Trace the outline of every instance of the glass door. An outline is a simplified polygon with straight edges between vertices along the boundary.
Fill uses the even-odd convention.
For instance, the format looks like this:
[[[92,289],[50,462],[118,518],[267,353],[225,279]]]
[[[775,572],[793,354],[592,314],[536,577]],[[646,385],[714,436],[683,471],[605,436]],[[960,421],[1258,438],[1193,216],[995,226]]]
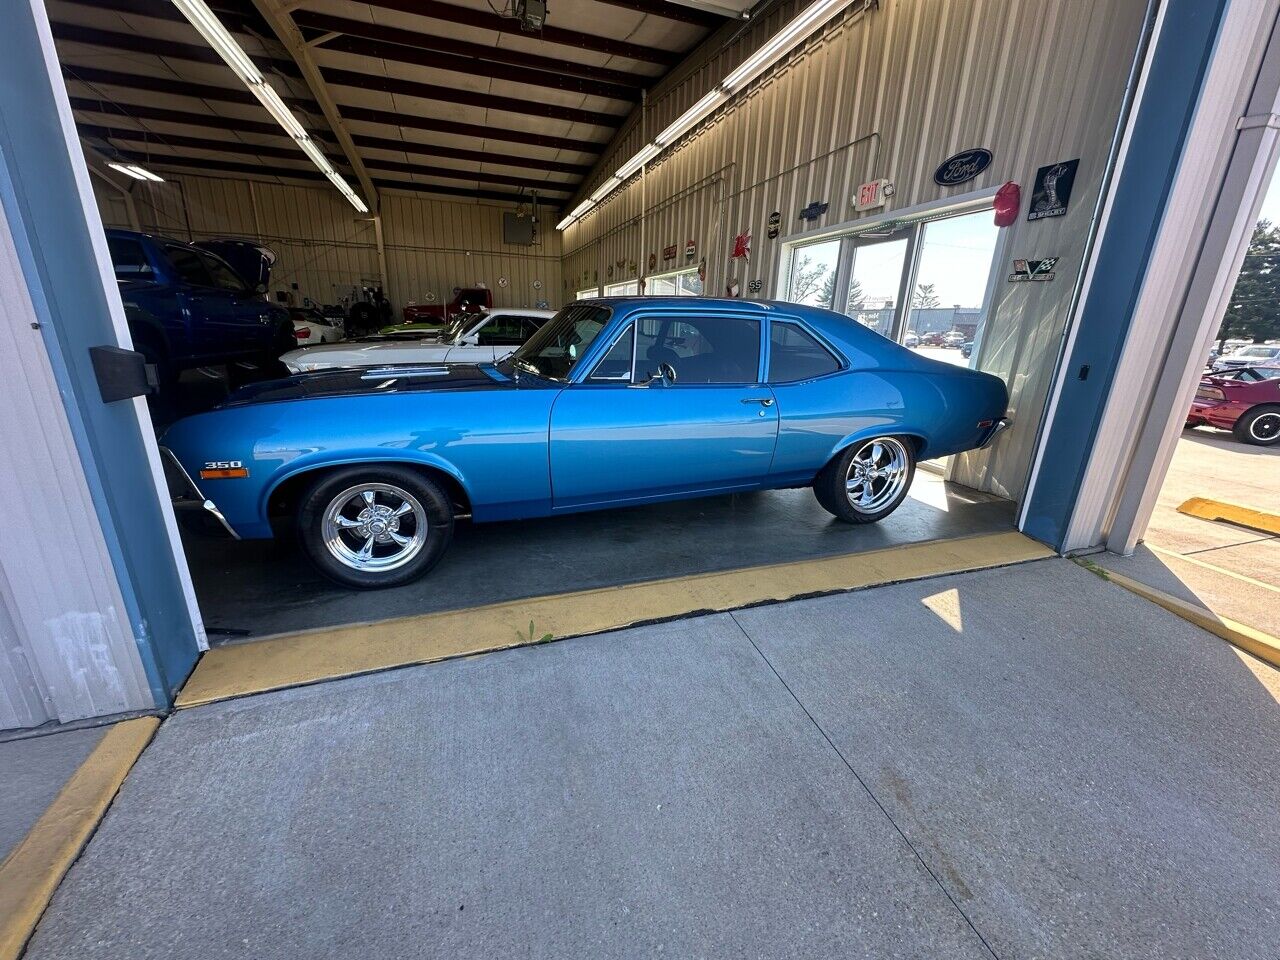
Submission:
[[[985,210],[927,222],[921,226],[920,252],[911,287],[909,316],[901,342],[939,360],[976,367],[979,343],[987,308],[986,302],[999,230],[994,224],[991,210]]]
[[[793,252],[785,299],[794,303],[816,306],[831,309],[835,290],[842,243],[840,238],[797,247]]]
[[[849,238],[851,260],[843,302],[835,308],[886,337],[892,337],[903,298],[903,289],[912,244],[911,227],[902,230],[874,235],[867,234]]]

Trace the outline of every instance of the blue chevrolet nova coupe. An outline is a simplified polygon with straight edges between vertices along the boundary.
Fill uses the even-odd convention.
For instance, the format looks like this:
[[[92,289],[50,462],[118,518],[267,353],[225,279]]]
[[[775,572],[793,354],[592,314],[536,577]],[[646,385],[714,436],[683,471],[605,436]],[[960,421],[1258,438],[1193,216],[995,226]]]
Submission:
[[[239,538],[265,538],[292,521],[304,550],[322,573],[344,585],[363,588],[401,585],[427,572],[447,550],[456,518],[469,515],[477,522],[509,520],[756,489],[811,486],[823,507],[847,523],[872,523],[890,514],[905,498],[917,461],[987,445],[1006,424],[1006,386],[994,376],[923,358],[840,314],[800,305],[730,300],[650,297],[579,301],[566,307],[508,359],[496,364],[400,367],[328,371],[250,386],[233,394],[216,410],[177,422],[161,441],[181,486]]]

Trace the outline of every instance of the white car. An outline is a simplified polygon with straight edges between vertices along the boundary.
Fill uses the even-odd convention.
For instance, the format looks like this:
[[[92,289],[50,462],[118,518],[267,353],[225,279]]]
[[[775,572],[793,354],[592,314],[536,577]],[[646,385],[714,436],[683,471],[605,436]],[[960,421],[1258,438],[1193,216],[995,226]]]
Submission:
[[[296,308],[290,308],[290,316],[293,322],[295,339],[301,345],[309,346],[315,344],[335,343],[344,339],[345,333],[340,321],[335,318],[327,317],[314,308]]]
[[[376,367],[413,364],[494,362],[505,358],[555,315],[555,311],[530,309],[499,309],[474,319],[465,329],[453,329],[451,339],[440,340],[433,334],[394,334],[363,338],[338,344],[329,344],[290,351],[279,358],[291,373],[302,373],[327,369]]]
[[[1257,344],[1244,347],[1234,352],[1217,358],[1212,362],[1212,372],[1217,373],[1229,369],[1252,366],[1263,366],[1280,362],[1280,344]]]

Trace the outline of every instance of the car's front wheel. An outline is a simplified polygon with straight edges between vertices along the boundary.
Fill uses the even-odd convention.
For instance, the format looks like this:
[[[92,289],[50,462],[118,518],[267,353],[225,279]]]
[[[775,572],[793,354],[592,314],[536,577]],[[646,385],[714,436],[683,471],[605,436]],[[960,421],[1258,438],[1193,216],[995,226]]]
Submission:
[[[375,467],[349,467],[324,476],[313,485],[299,503],[297,532],[304,552],[322,574],[342,585],[359,589],[374,589],[402,585],[426,574],[442,557],[452,539],[453,515],[448,497],[434,481],[409,468],[387,465]]]
[[[1235,423],[1233,431],[1237,439],[1245,443],[1268,446],[1280,443],[1280,406],[1259,406],[1247,410]]]
[[[914,475],[915,463],[914,448],[910,441],[903,438],[884,436],[855,443],[833,458],[817,475],[813,487],[816,498],[825,509],[840,519],[852,523],[872,523],[882,519],[894,511],[906,496]]]

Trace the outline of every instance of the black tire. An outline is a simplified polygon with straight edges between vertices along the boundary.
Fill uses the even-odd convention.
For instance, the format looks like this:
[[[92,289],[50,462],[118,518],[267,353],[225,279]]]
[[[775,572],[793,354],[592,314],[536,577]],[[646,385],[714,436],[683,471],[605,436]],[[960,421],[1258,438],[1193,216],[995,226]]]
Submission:
[[[1271,446],[1280,443],[1280,405],[1259,405],[1246,411],[1233,425],[1233,433],[1237,440],[1247,444],[1263,446]]]
[[[821,506],[840,520],[851,523],[864,524],[877,522],[892,513],[906,497],[914,476],[915,464],[915,448],[910,438],[886,436],[855,442],[834,457],[818,474],[813,483],[814,494]],[[875,470],[883,469],[892,473],[880,478],[880,485],[874,476],[864,482],[870,485],[871,495],[863,505],[864,495],[852,496],[850,485],[863,477],[868,457],[872,455],[877,444],[883,449]],[[855,468],[854,459],[859,458],[859,465]],[[866,490],[865,484],[854,489]]]
[[[369,465],[344,468],[320,477],[301,498],[297,514],[297,534],[304,553],[322,575],[339,584],[356,589],[378,589],[406,584],[426,574],[440,560],[450,544],[453,531],[453,513],[450,500],[438,484],[414,469],[393,465]],[[398,539],[407,539],[416,544],[409,556],[399,560],[397,552],[409,551]],[[403,515],[390,516],[403,503],[411,505]],[[366,488],[375,494],[372,503],[364,495]],[[367,549],[369,556],[364,562],[359,557]]]

